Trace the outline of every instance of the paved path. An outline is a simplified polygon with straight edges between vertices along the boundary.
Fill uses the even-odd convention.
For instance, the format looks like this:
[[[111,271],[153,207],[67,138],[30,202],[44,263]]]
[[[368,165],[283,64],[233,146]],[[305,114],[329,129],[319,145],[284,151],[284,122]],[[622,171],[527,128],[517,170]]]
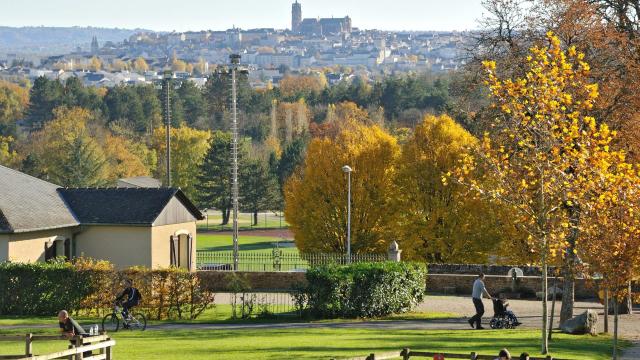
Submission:
[[[469,298],[452,296],[428,296],[418,308],[419,311],[455,313],[460,316],[451,319],[431,320],[392,320],[370,321],[318,322],[282,323],[216,324],[164,324],[150,325],[148,330],[178,329],[182,328],[199,329],[291,329],[314,328],[352,328],[408,330],[447,330],[470,329],[466,319],[474,313],[474,308]],[[511,308],[523,324],[520,328],[540,328],[542,320],[541,301],[511,300]],[[619,323],[620,336],[627,339],[636,340],[640,343],[640,314],[630,315],[621,315]],[[603,310],[601,304],[594,302],[575,302],[575,313],[578,314],[587,309],[596,309],[600,315],[599,326],[599,331],[603,331]],[[486,313],[483,322],[486,326],[493,312],[489,300],[485,300]],[[13,325],[15,326],[2,326],[0,329],[13,329],[45,326]],[[559,320],[560,301],[556,305],[556,315],[553,320],[556,328]],[[227,298],[221,296],[217,298],[217,303],[226,303]],[[610,331],[613,331],[613,317],[610,317]],[[637,355],[635,359],[640,359]]]
[[[640,359],[640,342],[636,341],[634,341],[633,346],[629,348],[624,351],[621,360],[636,360]]]

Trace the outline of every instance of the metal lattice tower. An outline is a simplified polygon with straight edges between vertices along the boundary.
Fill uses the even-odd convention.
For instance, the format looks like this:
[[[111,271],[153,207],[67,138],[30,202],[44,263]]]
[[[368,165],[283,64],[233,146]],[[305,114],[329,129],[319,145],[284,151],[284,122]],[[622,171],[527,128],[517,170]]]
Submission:
[[[166,175],[167,187],[171,187],[171,169],[170,160],[171,156],[170,143],[171,116],[170,101],[170,96],[171,80],[173,75],[171,71],[164,71],[163,84],[164,110],[164,119],[166,127]]]
[[[239,205],[238,200],[239,193],[238,186],[238,135],[237,112],[237,73],[241,55],[233,54],[230,56],[231,64],[232,86],[232,153],[232,191],[233,213],[233,239],[234,271],[238,271],[239,257],[238,230],[238,210]]]

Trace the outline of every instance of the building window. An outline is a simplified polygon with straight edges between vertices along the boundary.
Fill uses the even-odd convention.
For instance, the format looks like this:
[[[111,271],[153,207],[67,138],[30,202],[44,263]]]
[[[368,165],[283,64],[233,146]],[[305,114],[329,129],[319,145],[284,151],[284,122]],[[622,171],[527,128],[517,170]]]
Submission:
[[[55,258],[56,254],[56,243],[53,241],[46,241],[44,245],[45,249],[44,250],[44,259],[45,261],[49,261]]]
[[[57,240],[49,241],[45,242],[44,247],[44,257],[45,261],[49,261],[55,259],[59,257],[63,257],[65,261],[71,260],[72,251],[71,246],[71,239],[67,239],[61,240]]]
[[[179,236],[172,236],[174,235],[170,236],[170,265],[172,266],[179,267],[180,265],[180,241]]]

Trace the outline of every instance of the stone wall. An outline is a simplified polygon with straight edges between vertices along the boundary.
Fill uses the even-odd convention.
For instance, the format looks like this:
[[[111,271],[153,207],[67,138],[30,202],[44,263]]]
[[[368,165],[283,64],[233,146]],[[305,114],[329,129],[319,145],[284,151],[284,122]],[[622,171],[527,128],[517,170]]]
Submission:
[[[471,295],[473,282],[477,277],[477,275],[456,274],[435,274],[429,273],[427,280],[427,292],[442,294]],[[493,296],[497,295],[500,291],[511,286],[511,278],[507,276],[486,275],[484,281],[488,291]],[[577,299],[591,299],[597,297],[597,291],[593,284],[583,279],[576,279],[575,295]],[[542,282],[540,276],[525,276],[520,278],[520,286],[536,292],[542,291]],[[562,278],[558,278],[557,284],[558,288],[562,289]],[[550,289],[553,285],[553,278],[549,278],[548,285]]]
[[[271,291],[276,290],[287,290],[295,288],[296,284],[306,284],[305,272],[236,272],[237,276],[243,277],[250,285],[253,290]],[[470,296],[476,275],[462,274],[436,274],[430,273],[427,277],[427,293]],[[201,281],[207,289],[220,292],[229,291],[228,285],[228,276],[231,276],[232,272],[200,271],[198,273]],[[489,292],[496,295],[502,290],[511,286],[511,278],[507,276],[486,275],[485,283]],[[592,284],[582,279],[577,279],[575,291],[577,299],[591,299],[597,297],[597,291]],[[534,292],[538,292],[542,289],[541,278],[537,276],[525,276],[520,278],[520,286],[529,289]],[[558,278],[557,286],[562,289],[562,278]],[[549,278],[549,288],[553,287],[553,278]]]
[[[517,267],[523,271],[524,276],[541,276],[541,271],[540,267],[532,266],[500,265],[461,264],[427,264],[429,274],[453,274],[476,275],[482,272],[486,275],[492,275],[505,276],[511,268]],[[555,269],[551,266],[549,270],[549,274]]]
[[[236,275],[245,279],[250,285],[252,290],[282,290],[293,289],[298,283],[306,283],[305,272],[236,272]],[[202,284],[208,289],[212,291],[221,291],[219,292],[229,291],[228,286],[228,277],[233,275],[233,272],[215,271],[199,271],[198,276]]]

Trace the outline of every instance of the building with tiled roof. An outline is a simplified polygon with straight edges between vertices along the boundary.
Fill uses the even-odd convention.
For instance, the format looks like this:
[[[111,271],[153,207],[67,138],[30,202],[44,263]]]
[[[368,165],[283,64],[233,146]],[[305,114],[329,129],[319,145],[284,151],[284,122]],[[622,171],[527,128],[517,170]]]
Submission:
[[[203,218],[201,213],[180,189],[153,187],[93,188],[68,189],[0,165],[0,261],[32,262],[48,260],[60,256],[70,259],[81,256],[110,261],[119,268],[134,266],[145,266],[155,268],[174,266],[195,269],[196,221]]]

